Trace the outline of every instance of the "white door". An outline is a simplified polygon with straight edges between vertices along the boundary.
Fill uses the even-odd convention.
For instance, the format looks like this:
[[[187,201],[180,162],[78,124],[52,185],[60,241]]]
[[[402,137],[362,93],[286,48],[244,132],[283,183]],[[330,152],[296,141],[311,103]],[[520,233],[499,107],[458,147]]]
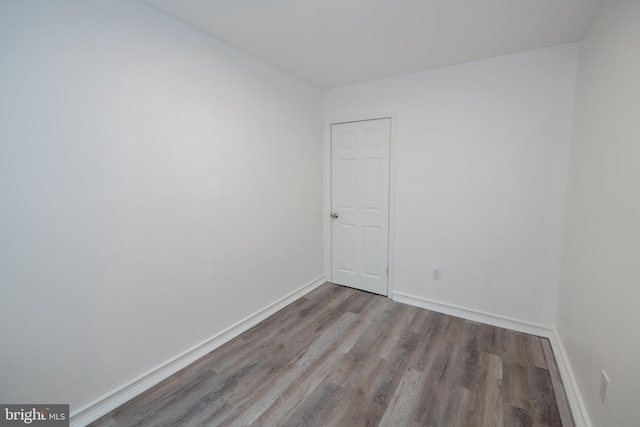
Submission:
[[[390,119],[384,119],[336,124],[331,126],[332,172],[332,282],[387,296],[388,258],[389,175],[390,133]]]

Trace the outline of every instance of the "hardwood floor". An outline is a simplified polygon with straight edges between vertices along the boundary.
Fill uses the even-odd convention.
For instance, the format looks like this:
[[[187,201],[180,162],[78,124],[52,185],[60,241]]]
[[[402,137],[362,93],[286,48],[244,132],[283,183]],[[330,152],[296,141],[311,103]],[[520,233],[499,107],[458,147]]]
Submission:
[[[574,426],[548,340],[429,311],[395,302],[387,298],[327,283],[267,319],[178,373],[96,421],[92,426],[232,426],[237,425],[280,426]]]

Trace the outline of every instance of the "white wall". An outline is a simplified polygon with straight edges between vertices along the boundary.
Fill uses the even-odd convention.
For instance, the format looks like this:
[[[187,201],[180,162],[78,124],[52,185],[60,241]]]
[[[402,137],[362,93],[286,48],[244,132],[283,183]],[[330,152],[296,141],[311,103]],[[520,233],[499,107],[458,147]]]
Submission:
[[[73,411],[239,321],[322,274],[322,92],[132,0],[0,2],[0,316],[0,401],[6,403],[67,402]]]
[[[575,126],[572,146],[558,311],[557,330],[564,345],[581,393],[594,426],[637,427],[640,423],[640,334],[637,329],[640,324],[640,268],[640,53],[640,1],[615,1],[607,3],[581,43],[575,110]],[[599,392],[600,372],[603,368],[612,380],[608,409],[600,403]]]
[[[562,231],[578,45],[572,44],[495,58],[325,91],[325,117],[391,110],[397,110],[396,146],[395,267],[393,274],[394,292],[552,328],[555,322]],[[430,270],[435,267],[442,268],[442,281],[432,281]]]

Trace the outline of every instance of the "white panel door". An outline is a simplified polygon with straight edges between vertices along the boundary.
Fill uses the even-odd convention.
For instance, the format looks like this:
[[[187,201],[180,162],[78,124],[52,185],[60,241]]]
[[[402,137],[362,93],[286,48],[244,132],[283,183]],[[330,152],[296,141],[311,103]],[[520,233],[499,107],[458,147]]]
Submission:
[[[387,296],[388,258],[389,175],[390,133],[390,118],[337,124],[331,125],[332,173],[332,282]]]

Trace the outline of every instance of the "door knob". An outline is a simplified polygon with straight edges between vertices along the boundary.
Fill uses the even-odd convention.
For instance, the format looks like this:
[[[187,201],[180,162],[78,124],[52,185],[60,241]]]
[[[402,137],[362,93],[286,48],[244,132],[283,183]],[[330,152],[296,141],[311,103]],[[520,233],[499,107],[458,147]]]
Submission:
[[[332,213],[331,216],[333,219],[337,219],[339,217],[338,213]]]

